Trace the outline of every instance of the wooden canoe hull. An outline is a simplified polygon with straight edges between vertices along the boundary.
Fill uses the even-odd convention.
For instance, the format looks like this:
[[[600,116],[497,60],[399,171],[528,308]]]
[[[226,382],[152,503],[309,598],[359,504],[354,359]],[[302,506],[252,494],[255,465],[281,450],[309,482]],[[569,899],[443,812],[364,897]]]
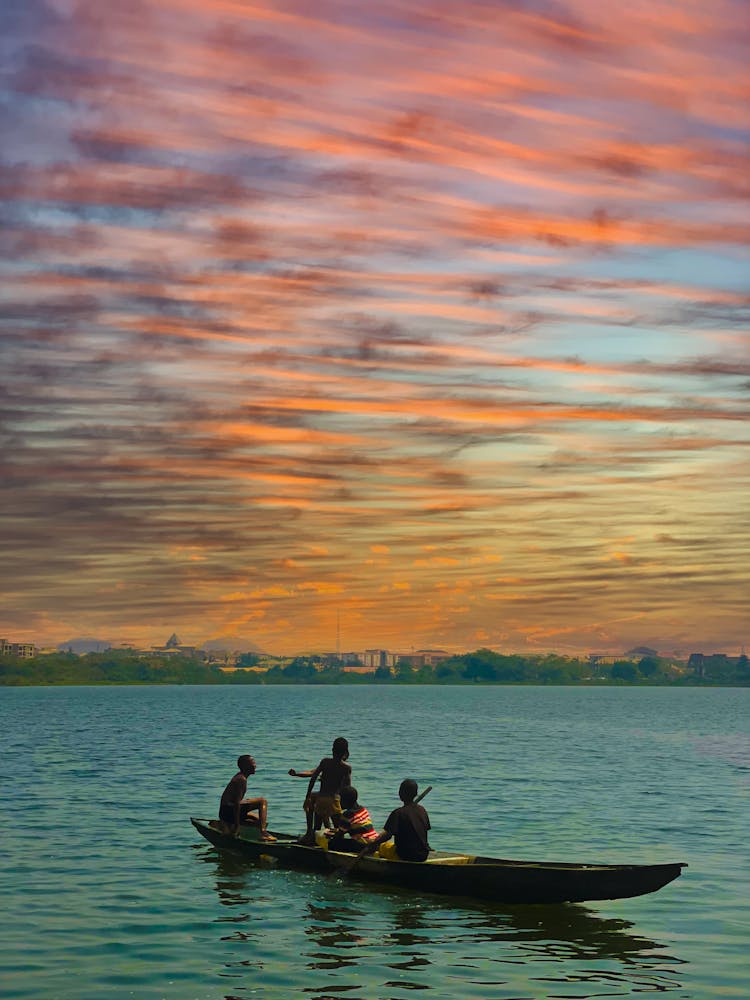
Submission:
[[[360,880],[396,885],[417,891],[470,897],[506,903],[543,903],[580,902],[632,897],[656,891],[679,876],[684,865],[680,863],[653,865],[585,865],[512,861],[451,852],[433,852],[426,862],[388,861],[375,856],[361,859],[351,871],[351,877]],[[288,835],[276,834],[278,840],[274,843],[260,842],[255,827],[243,828],[237,839],[206,820],[191,818],[192,824],[204,838],[218,848],[241,853],[251,859],[268,855],[287,867],[327,872],[352,866],[352,854],[301,845]]]

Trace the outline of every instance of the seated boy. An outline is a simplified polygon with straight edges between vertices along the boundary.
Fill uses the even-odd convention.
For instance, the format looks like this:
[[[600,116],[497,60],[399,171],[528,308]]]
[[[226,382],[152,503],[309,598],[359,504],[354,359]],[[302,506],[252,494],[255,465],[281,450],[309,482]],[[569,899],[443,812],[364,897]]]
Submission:
[[[386,821],[384,830],[365,845],[360,854],[372,853],[381,843],[380,855],[390,860],[398,860],[422,862],[426,860],[431,850],[428,841],[428,834],[430,823],[426,810],[415,801],[418,789],[417,783],[412,779],[405,779],[400,785],[399,796],[403,803],[401,807],[393,810]],[[393,845],[385,843],[392,838],[396,841]]]
[[[340,798],[342,809],[342,813],[333,815],[332,821],[337,829],[330,834],[329,849],[339,851],[357,851],[377,838],[377,833],[374,827],[368,810],[358,803],[358,790],[351,785],[342,789]]]
[[[239,836],[240,825],[259,825],[262,841],[273,841],[277,839],[267,832],[267,802],[265,798],[244,799],[247,788],[247,777],[257,772],[254,758],[247,753],[238,757],[237,764],[239,770],[228,783],[222,794],[219,809],[219,819],[223,825],[224,832]]]

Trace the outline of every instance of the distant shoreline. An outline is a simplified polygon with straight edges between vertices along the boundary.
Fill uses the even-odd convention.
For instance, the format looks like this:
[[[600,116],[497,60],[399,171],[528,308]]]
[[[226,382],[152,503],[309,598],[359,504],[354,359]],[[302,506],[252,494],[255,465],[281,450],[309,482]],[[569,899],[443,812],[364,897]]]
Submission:
[[[678,680],[636,681],[613,680],[609,679],[578,681],[547,681],[533,680],[523,681],[491,680],[407,681],[395,679],[388,681],[380,681],[353,675],[346,676],[337,681],[295,680],[268,680],[264,678],[251,681],[181,680],[67,680],[49,681],[30,678],[8,679],[0,675],[0,687],[183,687],[187,686],[216,687],[313,687],[317,688],[347,686],[387,687],[542,687],[621,688],[665,688],[750,687],[750,680],[710,680],[691,678],[683,678]]]
[[[746,681],[692,681],[680,682],[658,682],[654,683],[614,681],[596,683],[592,682],[516,682],[498,681],[413,683],[395,681],[385,684],[379,684],[371,682],[359,683],[351,686],[384,687],[461,687],[538,687],[542,688],[559,687],[572,687],[598,689],[605,688],[693,688],[697,689],[712,688],[738,688],[750,687],[750,682]],[[42,682],[10,683],[0,679],[0,687],[15,688],[107,687],[215,687],[238,686],[289,687],[293,686],[318,688],[343,686],[346,684],[319,684],[307,682],[272,682],[262,681],[254,685],[223,685],[210,682],[143,682],[111,681],[90,682],[82,681],[51,683]]]
[[[15,687],[96,686],[254,686],[258,685],[353,686],[566,686],[595,687],[750,687],[750,670],[746,657],[716,656],[702,659],[699,670],[656,656],[645,656],[636,662],[626,658],[605,664],[554,654],[500,654],[488,649],[452,656],[433,666],[414,667],[407,662],[363,672],[347,669],[348,665],[309,655],[267,665],[248,654],[231,668],[186,655],[145,655],[115,650],[80,655],[58,652],[27,658],[0,656],[0,686]]]

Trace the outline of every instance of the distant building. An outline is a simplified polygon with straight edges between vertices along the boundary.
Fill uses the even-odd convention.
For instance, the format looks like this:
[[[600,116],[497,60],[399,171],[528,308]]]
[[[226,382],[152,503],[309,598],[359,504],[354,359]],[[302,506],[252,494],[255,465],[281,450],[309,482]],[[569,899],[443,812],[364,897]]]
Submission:
[[[112,648],[112,643],[107,640],[102,640],[92,637],[77,637],[58,644],[57,649],[59,652],[70,653],[80,656],[90,653],[97,653],[104,652]]]
[[[226,650],[201,650],[195,651],[194,647],[187,647],[177,646],[177,651],[193,649],[193,653],[185,653],[185,655],[199,656],[206,662],[210,664],[218,664],[231,665],[237,663],[240,654]],[[174,652],[174,649],[169,649],[170,653]],[[250,668],[241,668],[245,670]]]
[[[619,662],[637,662],[647,656],[658,656],[657,652],[646,647],[637,647],[621,654],[615,654],[593,653],[588,655],[587,659],[589,664],[593,666],[602,665],[612,665]]]
[[[375,669],[379,667],[389,665],[388,660],[389,654],[387,650],[379,649],[368,649],[363,652],[362,661],[363,666]]]
[[[448,658],[452,655],[446,651],[438,649],[421,649],[415,651],[415,655],[423,657],[424,665],[430,666],[434,666],[443,660]]]
[[[161,655],[182,655],[193,658],[205,659],[205,655],[204,651],[194,646],[182,644],[177,636],[174,632],[163,646],[159,646],[151,647],[150,653]]]
[[[442,660],[449,658],[452,654],[444,650],[438,649],[422,649],[406,653],[391,652],[383,649],[367,649],[362,654],[359,662],[371,671],[381,667],[395,667],[400,664],[407,664],[416,669],[426,666],[434,666]]]
[[[37,649],[33,643],[20,643],[10,642],[6,639],[0,639],[0,655],[6,655],[21,658],[34,658],[37,654]]]
[[[713,668],[720,668],[737,667],[742,659],[742,656],[735,657],[722,653],[702,654],[704,653],[692,653],[688,660],[688,669],[694,670],[697,676],[702,677],[710,675]]]

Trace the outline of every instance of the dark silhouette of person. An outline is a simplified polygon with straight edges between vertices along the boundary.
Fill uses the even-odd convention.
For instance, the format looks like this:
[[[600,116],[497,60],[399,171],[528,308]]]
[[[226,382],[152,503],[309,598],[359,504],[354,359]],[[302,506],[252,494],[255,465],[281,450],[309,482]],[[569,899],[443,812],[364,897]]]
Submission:
[[[422,806],[414,801],[418,791],[418,785],[412,778],[406,778],[400,785],[399,796],[404,805],[393,810],[386,821],[383,831],[365,847],[361,854],[371,853],[380,845],[394,838],[394,850],[380,849],[381,856],[397,860],[422,862],[426,860],[431,850],[428,841],[428,832],[431,828],[428,814]]]
[[[243,754],[238,757],[237,764],[239,771],[231,779],[222,793],[219,809],[219,819],[224,824],[225,832],[238,836],[241,825],[259,825],[261,839],[265,841],[273,841],[277,839],[267,832],[267,800],[260,797],[248,799],[244,797],[247,790],[247,777],[256,773],[256,762],[250,754]]]

